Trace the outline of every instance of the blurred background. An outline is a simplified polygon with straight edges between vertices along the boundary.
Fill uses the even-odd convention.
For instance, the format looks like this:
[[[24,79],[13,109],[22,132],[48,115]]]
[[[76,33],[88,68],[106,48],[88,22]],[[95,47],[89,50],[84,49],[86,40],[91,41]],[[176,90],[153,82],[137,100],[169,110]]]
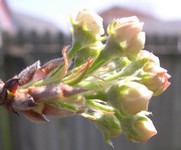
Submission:
[[[0,78],[6,80],[12,77],[24,68],[37,60],[41,60],[42,64],[49,60],[60,56],[62,47],[71,43],[69,16],[75,16],[80,8],[89,8],[95,10],[98,14],[104,18],[105,28],[113,18],[117,18],[136,15],[140,20],[144,22],[144,29],[147,38],[145,48],[157,55],[160,59],[162,67],[166,68],[172,77],[170,81],[172,84],[162,96],[153,97],[149,107],[149,111],[153,112],[153,117],[151,117],[159,133],[146,143],[131,143],[124,135],[112,140],[116,150],[168,150],[181,150],[181,144],[181,68],[181,12],[180,8],[181,4],[180,0],[100,0],[66,0],[68,1],[59,0],[0,0]],[[8,112],[0,107],[0,150],[113,150],[110,146],[106,145],[102,135],[92,122],[80,117],[75,117],[59,119],[51,119],[49,123],[45,124],[37,124],[26,120],[20,113],[19,117],[13,113]]]

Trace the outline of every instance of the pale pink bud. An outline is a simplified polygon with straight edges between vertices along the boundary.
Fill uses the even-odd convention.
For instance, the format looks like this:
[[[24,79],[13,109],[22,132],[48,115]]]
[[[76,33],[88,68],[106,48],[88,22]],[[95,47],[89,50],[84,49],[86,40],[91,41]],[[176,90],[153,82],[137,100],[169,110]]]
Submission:
[[[167,80],[171,77],[167,72],[167,70],[161,67],[160,66],[159,58],[147,51],[143,50],[139,52],[139,59],[140,59],[144,60],[144,64],[145,63],[142,68],[143,71],[137,75],[140,77],[140,81],[139,82],[145,85],[149,90],[153,91],[154,95],[158,95],[165,91],[168,87],[170,84],[171,83]]]
[[[92,11],[88,9],[84,9],[80,11],[79,12],[76,19],[77,24],[80,26],[84,29],[90,31],[90,33],[97,35],[101,35],[104,34],[103,21],[103,19],[93,11]]]
[[[128,121],[132,124],[131,125],[129,128],[128,127],[126,133],[129,138],[134,141],[145,142],[147,141],[152,137],[157,134],[157,131],[152,121],[142,112],[134,116],[132,116],[131,120]]]
[[[112,86],[108,91],[107,96],[108,94],[109,101],[113,106],[117,108],[125,115],[134,115],[140,112],[148,109],[149,100],[150,100],[152,96],[152,92],[151,91],[147,89],[147,87],[139,83],[135,82],[126,82],[122,83],[117,83]]]
[[[125,56],[132,57],[136,56],[139,52],[144,46],[145,42],[145,34],[146,33],[142,32],[143,24],[142,22],[139,22],[139,20],[137,17],[133,16],[133,17],[122,18],[120,19],[116,19],[109,25],[107,30],[108,30],[109,37],[105,48],[104,50],[106,53],[104,54],[111,55],[112,57],[116,57]]]
[[[154,95],[159,95],[167,89],[171,83],[167,80],[171,77],[167,72],[168,71],[152,63],[148,64],[142,69],[145,71],[145,76],[144,78],[144,74],[140,82],[144,84],[149,89],[152,91],[153,91]]]
[[[140,32],[136,35],[134,35],[136,36],[132,38],[128,44],[127,48],[125,50],[128,57],[131,57],[132,55],[134,56],[138,54],[140,50],[144,48],[145,42],[145,32]]]
[[[150,62],[154,63],[159,66],[160,66],[160,62],[159,58],[152,53],[146,50],[141,50],[138,55],[139,60],[140,59],[144,59],[148,62]]]
[[[124,41],[129,43],[130,39],[131,41],[134,36],[141,32],[142,32],[143,25],[144,24],[138,21],[140,20],[136,17],[134,16],[132,17],[128,17],[119,19],[115,19],[113,23],[113,25],[110,32],[108,29],[108,33],[112,35],[115,39],[117,43],[124,42]]]

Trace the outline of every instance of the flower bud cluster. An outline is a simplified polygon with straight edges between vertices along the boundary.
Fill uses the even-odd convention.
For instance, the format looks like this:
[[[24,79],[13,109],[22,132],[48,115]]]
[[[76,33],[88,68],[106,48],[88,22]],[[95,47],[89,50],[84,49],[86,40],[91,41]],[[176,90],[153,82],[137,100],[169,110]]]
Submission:
[[[52,60],[41,66],[39,61],[28,67],[17,75],[5,82],[0,81],[0,103],[8,110],[16,113],[21,112],[26,118],[36,122],[47,122],[49,117],[66,117],[76,115],[80,115],[93,121],[103,134],[107,143],[111,144],[110,139],[118,136],[123,133],[129,138],[134,141],[144,142],[156,134],[157,132],[152,122],[148,117],[149,113],[148,108],[152,96],[157,96],[166,90],[170,84],[168,80],[170,76],[165,69],[160,66],[159,58],[147,51],[143,50],[145,42],[145,34],[142,30],[144,24],[136,17],[131,17],[112,20],[114,21],[108,25],[107,32],[109,36],[104,36],[103,19],[93,11],[85,9],[80,11],[75,19],[71,18],[72,28],[72,47],[65,47],[62,51],[62,58]]]

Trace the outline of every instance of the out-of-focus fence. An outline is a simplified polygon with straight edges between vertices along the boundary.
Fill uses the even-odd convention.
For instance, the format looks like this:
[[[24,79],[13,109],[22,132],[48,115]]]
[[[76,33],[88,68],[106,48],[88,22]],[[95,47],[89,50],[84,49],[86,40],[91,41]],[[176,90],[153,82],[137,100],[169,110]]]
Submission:
[[[2,108],[0,108],[0,150],[112,150],[112,148],[105,144],[103,137],[93,123],[83,118],[77,116],[68,118],[58,119],[51,119],[50,123],[40,124],[33,123],[27,120],[21,115],[19,117],[13,113],[8,112]],[[161,65],[172,75],[171,82],[172,84],[166,92],[160,96],[152,99],[149,110],[153,113],[153,120],[158,131],[158,134],[146,143],[131,143],[124,135],[112,140],[116,150],[163,150],[180,150],[181,148],[181,86],[181,42],[180,37],[175,36],[173,37],[152,35],[147,37],[147,40],[145,49],[148,49],[160,57]],[[24,32],[19,32],[14,38],[10,37],[6,34],[3,34],[3,46],[0,52],[0,77],[5,80],[15,75],[24,68],[37,60],[41,60],[42,64],[46,61],[60,56],[62,47],[70,42],[70,38],[60,33],[52,37],[48,32],[41,36],[37,35],[35,31],[27,36],[22,33]]]

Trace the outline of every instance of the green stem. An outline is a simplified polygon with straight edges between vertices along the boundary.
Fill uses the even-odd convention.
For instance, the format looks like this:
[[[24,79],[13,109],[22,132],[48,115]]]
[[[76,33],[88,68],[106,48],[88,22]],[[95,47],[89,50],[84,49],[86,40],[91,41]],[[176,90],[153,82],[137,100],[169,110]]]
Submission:
[[[87,107],[95,111],[101,111],[101,112],[109,114],[110,113],[114,113],[114,108],[110,106],[105,102],[100,100],[94,99],[90,99],[92,100],[86,100],[86,103]]]
[[[125,118],[125,116],[121,114],[121,112],[115,109],[115,115],[120,121],[120,122],[124,120]]]
[[[90,78],[90,81],[83,81],[78,84],[78,86],[83,87],[89,89],[100,89],[106,87],[107,87],[114,81],[121,78],[122,77],[134,75],[135,72],[136,74],[135,70],[136,72],[137,68],[134,68],[134,64],[133,66],[128,65],[119,72],[113,75],[111,75],[102,79],[103,80],[96,80],[94,81],[93,79],[94,82],[93,83]],[[92,70],[93,72],[93,70],[92,68],[91,71],[89,70],[88,69],[88,74],[90,74]],[[96,85],[95,83],[96,82]],[[98,88],[99,87],[101,88]]]
[[[133,61],[132,63],[126,66],[119,72],[118,73],[106,78],[103,79],[108,82],[108,81],[112,81],[120,78],[126,76],[132,76],[136,74],[140,71],[140,69],[142,66],[143,65],[138,62]]]
[[[89,69],[87,73],[87,75],[89,75],[96,71],[98,69],[106,64],[109,60],[108,56],[106,59],[106,57],[101,54],[103,53],[100,53],[100,54],[97,58],[93,63]]]
[[[81,47],[80,43],[76,42],[74,43],[73,43],[72,47],[69,51],[68,58],[71,59],[72,59],[77,52],[83,48]]]
[[[73,112],[77,112],[79,109],[79,107],[72,105],[64,102],[61,102],[57,103],[49,103],[47,104],[53,105],[60,108],[66,109]]]

